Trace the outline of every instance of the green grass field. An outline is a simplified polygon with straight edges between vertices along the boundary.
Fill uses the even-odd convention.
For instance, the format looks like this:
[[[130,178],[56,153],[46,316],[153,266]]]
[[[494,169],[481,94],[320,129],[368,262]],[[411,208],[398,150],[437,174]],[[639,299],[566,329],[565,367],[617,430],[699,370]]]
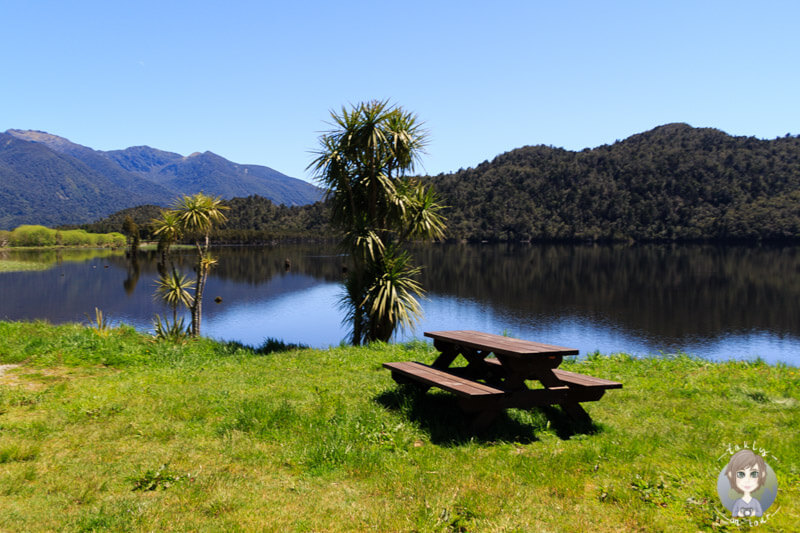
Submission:
[[[576,427],[555,408],[530,412],[511,411],[483,434],[471,434],[469,424],[446,392],[418,396],[398,389],[381,362],[405,360],[433,361],[435,355],[425,343],[354,348],[262,350],[201,339],[181,345],[158,343],[126,326],[101,333],[82,326],[0,322],[0,531],[688,531],[795,531],[800,515],[800,371],[794,367],[738,362],[715,364],[687,357],[635,359],[625,355],[593,356],[561,365],[565,369],[624,382],[624,389],[609,391],[601,401],[584,404],[596,423],[590,427]],[[768,451],[767,461],[778,475],[778,497],[763,525],[752,527],[732,523],[716,494],[716,479],[729,458],[727,448],[748,442]]]

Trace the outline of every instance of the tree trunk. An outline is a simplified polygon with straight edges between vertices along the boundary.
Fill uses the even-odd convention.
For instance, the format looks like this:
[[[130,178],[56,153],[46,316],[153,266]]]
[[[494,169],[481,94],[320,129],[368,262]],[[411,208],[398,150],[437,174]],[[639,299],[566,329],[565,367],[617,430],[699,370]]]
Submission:
[[[195,290],[194,300],[191,307],[192,321],[192,336],[196,337],[200,335],[202,308],[202,300],[206,274],[202,266],[202,256],[200,256],[197,265],[197,280]]]

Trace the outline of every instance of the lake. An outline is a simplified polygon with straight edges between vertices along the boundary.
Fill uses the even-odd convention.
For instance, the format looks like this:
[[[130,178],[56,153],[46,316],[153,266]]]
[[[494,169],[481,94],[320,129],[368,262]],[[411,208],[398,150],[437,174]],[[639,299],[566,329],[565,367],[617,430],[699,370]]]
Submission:
[[[640,355],[687,353],[714,360],[761,358],[771,363],[800,364],[800,247],[681,245],[432,245],[413,250],[418,263],[425,266],[421,280],[429,295],[422,303],[425,316],[414,331],[399,332],[395,340],[421,339],[423,330],[474,329],[576,348],[583,354],[625,352]],[[290,245],[271,247],[226,247],[215,250],[220,263],[209,279],[204,302],[203,335],[258,346],[268,337],[323,348],[347,340],[347,328],[340,323],[344,314],[340,307],[342,268],[348,261],[331,246]],[[0,320],[45,319],[53,323],[87,322],[97,306],[114,323],[122,322],[151,332],[154,314],[168,315],[170,310],[153,298],[157,273],[155,252],[141,252],[134,263],[121,252],[102,250],[34,252],[3,251],[8,258],[48,263],[47,271],[0,273]],[[191,273],[192,254],[180,251],[175,259],[185,273]]]

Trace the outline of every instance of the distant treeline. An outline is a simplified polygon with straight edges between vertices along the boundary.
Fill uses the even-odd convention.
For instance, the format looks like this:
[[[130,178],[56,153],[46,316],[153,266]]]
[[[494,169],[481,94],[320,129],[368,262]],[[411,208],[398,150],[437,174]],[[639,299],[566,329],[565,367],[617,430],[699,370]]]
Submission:
[[[22,225],[11,231],[0,230],[0,247],[8,246],[13,247],[71,246],[114,247],[122,247],[126,245],[126,237],[119,232],[95,233],[90,233],[82,229],[53,229],[38,225]]]
[[[328,213],[325,205],[321,202],[309,205],[288,207],[284,205],[276,205],[268,199],[258,196],[251,196],[244,198],[233,198],[224,202],[230,209],[224,212],[229,221],[211,233],[211,239],[216,244],[263,244],[277,242],[319,240],[331,240],[335,237],[327,223]],[[81,226],[88,231],[115,231],[122,232],[125,219],[129,217],[137,224],[141,240],[157,240],[152,233],[151,221],[160,216],[162,207],[146,205],[120,211],[99,221]]]
[[[684,124],[669,124],[610,145],[576,152],[545,146],[524,147],[506,153],[470,169],[424,178],[433,183],[447,209],[449,241],[527,242],[570,241],[744,241],[800,239],[800,135],[767,140],[730,136],[718,130],[693,128]],[[328,224],[328,212],[324,202],[298,207],[278,206],[259,196],[229,200],[228,223],[212,237],[217,243],[259,243],[291,240],[336,239]],[[142,239],[150,239],[148,222],[160,213],[157,206],[145,206],[123,211],[82,228],[98,232],[121,231],[125,216],[130,215],[139,226]]]

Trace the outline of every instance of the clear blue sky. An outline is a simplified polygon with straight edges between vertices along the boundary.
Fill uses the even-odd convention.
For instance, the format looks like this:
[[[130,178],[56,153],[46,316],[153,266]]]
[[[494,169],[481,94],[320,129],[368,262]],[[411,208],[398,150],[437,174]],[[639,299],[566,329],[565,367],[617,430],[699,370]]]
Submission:
[[[503,152],[526,145],[545,144],[576,150],[606,144],[672,121],[717,128],[732,134],[767,138],[800,133],[800,1],[486,1],[254,1],[0,0],[0,132],[10,128],[44,130],[96,149],[108,150],[143,144],[183,154],[209,150],[236,162],[266,165],[296,178],[311,179],[305,169],[332,108],[369,99],[388,99],[418,114],[431,134],[423,171],[433,174],[474,166]]]

